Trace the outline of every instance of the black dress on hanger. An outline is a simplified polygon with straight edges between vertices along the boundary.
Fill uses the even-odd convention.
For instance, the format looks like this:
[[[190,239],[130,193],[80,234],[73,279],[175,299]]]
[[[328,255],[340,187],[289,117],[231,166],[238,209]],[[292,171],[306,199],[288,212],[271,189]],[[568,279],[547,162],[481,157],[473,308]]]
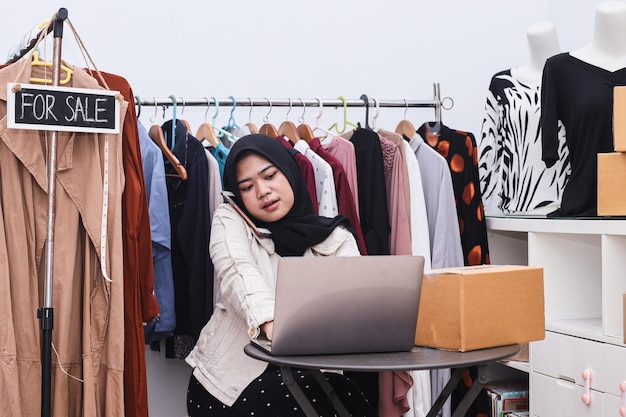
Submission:
[[[439,152],[448,162],[450,169],[455,197],[465,265],[478,265],[490,263],[487,236],[486,222],[479,183],[478,168],[478,152],[474,135],[471,133],[452,129],[439,122],[437,134],[430,132],[428,124],[424,123],[417,131],[427,143]]]

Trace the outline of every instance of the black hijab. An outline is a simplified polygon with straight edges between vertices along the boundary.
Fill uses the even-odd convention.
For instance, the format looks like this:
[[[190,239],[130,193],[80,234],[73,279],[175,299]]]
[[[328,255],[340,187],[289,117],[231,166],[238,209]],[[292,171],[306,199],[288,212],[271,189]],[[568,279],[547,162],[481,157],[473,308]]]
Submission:
[[[223,177],[224,189],[233,193],[235,202],[253,221],[257,226],[266,228],[271,231],[276,251],[280,256],[301,256],[306,249],[325,240],[338,225],[343,224],[351,231],[351,225],[349,219],[345,216],[341,215],[331,218],[320,216],[315,213],[306,185],[294,157],[289,152],[277,139],[261,134],[251,134],[238,139],[231,148],[225,164]],[[242,201],[236,177],[236,167],[241,157],[249,152],[253,152],[266,158],[286,176],[294,192],[294,205],[286,216],[275,222],[264,222],[250,215]]]

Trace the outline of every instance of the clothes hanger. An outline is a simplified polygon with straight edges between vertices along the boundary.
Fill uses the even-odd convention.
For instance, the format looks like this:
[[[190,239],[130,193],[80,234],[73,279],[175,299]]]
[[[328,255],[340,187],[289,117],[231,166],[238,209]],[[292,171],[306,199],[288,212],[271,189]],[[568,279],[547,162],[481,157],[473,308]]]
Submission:
[[[364,101],[365,109],[365,129],[370,130],[371,130],[371,128],[369,124],[369,111],[370,103],[369,96],[366,94],[362,94],[360,98]]]
[[[185,181],[188,177],[188,175],[185,167],[180,162],[167,145],[165,140],[164,133],[160,125],[156,124],[157,111],[156,98],[154,99],[155,105],[155,113],[151,120],[153,124],[150,128],[148,134],[152,140],[161,150],[166,159],[167,159],[174,168],[177,174],[165,174],[168,176],[178,177]]]
[[[234,112],[237,106],[236,99],[232,96],[227,97],[232,100],[232,106],[230,114],[227,125],[222,129],[219,136],[226,147],[230,148],[233,145],[237,138],[230,132],[235,129],[239,130],[240,126],[236,122],[234,116]]]
[[[34,67],[52,67],[54,63],[41,60],[39,55],[39,51],[35,50],[33,53],[31,65]],[[66,77],[58,82],[61,85],[65,85],[69,83],[73,75],[74,71],[70,68],[63,64],[61,64],[61,70],[65,71]],[[52,79],[45,78],[31,77],[30,80],[31,83],[52,84]]]
[[[234,112],[237,106],[236,99],[232,96],[227,97],[232,100],[233,104],[231,110],[230,115],[227,126],[226,126],[225,130],[228,131],[234,128],[236,129],[240,129],[240,128],[235,121],[234,114]]]
[[[441,116],[442,102],[440,96],[439,83],[434,83],[435,117],[435,122],[427,122],[425,125],[427,129],[427,134],[432,135],[439,136],[441,128]]]
[[[315,99],[318,101],[318,106],[320,110],[316,118],[316,124],[314,128],[312,130],[315,135],[315,132],[320,131],[324,133],[324,136],[319,137],[321,141],[322,140],[324,139],[328,136],[334,136],[334,133],[333,133],[319,125],[323,112],[323,104],[322,99],[318,97],[318,98]]]
[[[216,127],[215,121],[219,113],[219,100],[214,96],[211,97],[216,107],[215,113],[212,117],[212,122],[211,124],[214,130],[217,137],[217,138],[221,138],[225,136],[229,138],[231,142],[234,142],[236,139],[231,133],[226,131],[226,130]]]
[[[172,119],[170,135],[171,149],[175,148],[176,137],[177,119],[177,98],[173,95],[168,96],[172,102]],[[166,144],[168,143],[167,136],[168,138],[168,133],[164,131],[165,140]]]
[[[396,127],[395,132],[410,140],[416,132],[416,130],[412,122],[406,118],[406,114],[408,109],[408,101],[404,99],[405,103],[405,107],[404,118],[400,121]]]
[[[343,105],[343,126],[341,130],[339,130],[338,125],[339,124],[335,123],[328,128],[328,130],[336,129],[334,130],[339,134],[343,134],[345,131],[348,125],[354,127],[352,128],[357,129],[359,126],[347,120],[347,103],[346,99],[342,96],[339,96],[338,99],[342,101]]]
[[[141,101],[140,97],[137,95],[135,95],[135,103],[137,107],[136,112],[136,116],[138,120],[140,116],[142,108]]]
[[[191,134],[192,131],[190,125],[186,119],[182,118],[185,108],[185,102],[184,98],[181,98],[182,102],[182,108],[180,116],[181,116],[179,119],[185,127],[187,131],[187,132]]]
[[[304,118],[306,111],[306,106],[304,100],[300,98],[303,108],[303,112],[298,120],[300,124],[298,125],[297,130],[299,136],[308,143],[315,137],[313,132],[311,128],[308,124],[304,123],[305,118]]]
[[[268,120],[269,120],[269,116],[272,110],[272,106],[271,102],[268,98],[264,98],[268,101],[269,110],[265,117],[263,119],[264,123],[259,130],[259,133],[275,138],[279,137],[278,131],[273,124],[269,123]]]
[[[376,110],[376,111],[372,119],[372,123],[371,128],[373,131],[378,132],[379,129],[377,125],[377,119],[379,115],[380,107],[378,100],[374,97],[372,97],[372,102],[373,100]]]
[[[298,133],[296,125],[292,122],[288,120],[283,121],[278,129],[278,135],[286,137],[294,145],[300,138]],[[286,117],[288,119],[290,112],[292,108],[292,101],[289,97],[289,108],[287,112]]]
[[[249,117],[249,121],[245,125],[250,131],[250,132],[254,134],[259,133],[259,130],[257,126],[251,121],[251,117],[253,105],[253,101],[249,96],[248,99],[250,103]]]
[[[207,102],[207,108],[205,112],[205,121],[200,125],[196,134],[196,138],[202,142],[206,141],[209,144],[214,147],[216,147],[219,141],[216,135],[215,130],[211,124],[207,122],[207,114],[210,107],[210,102],[208,98],[204,97]]]

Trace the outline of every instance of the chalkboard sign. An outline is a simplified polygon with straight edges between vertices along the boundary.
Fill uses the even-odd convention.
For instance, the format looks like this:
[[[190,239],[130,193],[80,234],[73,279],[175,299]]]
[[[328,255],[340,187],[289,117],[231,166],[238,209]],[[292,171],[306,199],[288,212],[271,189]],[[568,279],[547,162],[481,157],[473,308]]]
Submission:
[[[24,84],[8,83],[7,106],[7,126],[11,128],[37,130],[107,133],[120,133],[120,105],[117,97],[120,93],[115,91]]]

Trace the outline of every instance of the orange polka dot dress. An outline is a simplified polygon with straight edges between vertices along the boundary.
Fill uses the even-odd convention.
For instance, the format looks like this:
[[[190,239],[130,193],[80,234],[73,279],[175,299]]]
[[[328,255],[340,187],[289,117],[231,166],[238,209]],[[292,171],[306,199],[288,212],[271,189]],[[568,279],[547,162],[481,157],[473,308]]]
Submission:
[[[470,133],[451,129],[440,123],[439,135],[430,133],[428,124],[424,123],[417,131],[423,139],[447,160],[451,173],[456,205],[465,265],[490,264],[487,236],[486,222],[479,183],[478,166],[478,150],[474,135]]]

